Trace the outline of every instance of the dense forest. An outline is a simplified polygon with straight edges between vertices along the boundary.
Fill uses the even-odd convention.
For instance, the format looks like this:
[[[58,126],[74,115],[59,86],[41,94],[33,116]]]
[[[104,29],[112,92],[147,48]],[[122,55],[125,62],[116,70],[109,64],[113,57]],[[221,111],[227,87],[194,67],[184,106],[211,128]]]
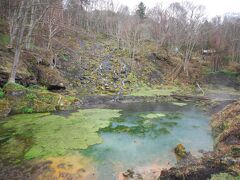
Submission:
[[[189,1],[176,2],[166,6],[160,3],[151,8],[140,2],[133,11],[127,6],[108,0],[0,0],[0,155],[0,179],[49,179],[111,179],[209,179],[238,179],[240,174],[240,21],[240,13],[229,13],[211,18],[206,14],[205,7]],[[126,163],[118,150],[122,149],[121,143],[125,143],[128,148],[125,153],[134,158],[131,162]],[[165,162],[156,159],[166,157],[157,153],[157,147],[159,152],[167,154],[174,152],[176,159],[169,155]],[[122,162],[117,169],[114,165],[98,165],[102,161],[107,164]],[[150,164],[155,160],[158,168],[152,166],[149,173]],[[137,169],[143,163],[147,168]],[[109,139],[109,134],[119,139]],[[155,151],[145,148],[149,145]],[[139,148],[142,153],[137,152],[134,148]],[[170,143],[162,142],[164,138]],[[109,158],[105,153],[109,151]],[[159,143],[153,139],[159,139]],[[146,155],[147,159],[141,158]]]

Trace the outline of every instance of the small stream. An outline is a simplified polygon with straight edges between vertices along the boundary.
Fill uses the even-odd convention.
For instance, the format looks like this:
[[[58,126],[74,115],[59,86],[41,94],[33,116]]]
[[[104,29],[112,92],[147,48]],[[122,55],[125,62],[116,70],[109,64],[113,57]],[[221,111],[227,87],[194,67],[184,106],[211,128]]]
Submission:
[[[213,140],[209,123],[210,117],[200,109],[191,104],[181,106],[170,103],[134,103],[114,105],[111,109],[105,110],[98,109],[80,110],[79,112],[54,114],[20,115],[4,119],[0,125],[0,159],[7,164],[29,162],[33,163],[45,161],[51,161],[50,165],[51,173],[44,171],[36,176],[40,179],[45,179],[51,177],[55,177],[58,179],[67,179],[67,177],[72,177],[78,179],[93,179],[106,180],[121,179],[121,173],[131,169],[149,177],[156,178],[159,174],[162,168],[170,167],[176,163],[176,158],[173,152],[174,147],[178,144],[183,144],[193,155],[200,156],[199,150],[203,150],[208,151],[213,150]],[[12,151],[13,147],[18,148],[19,153]],[[115,114],[111,118],[111,110]],[[84,124],[87,121],[93,124]],[[16,163],[12,159],[18,160]]]

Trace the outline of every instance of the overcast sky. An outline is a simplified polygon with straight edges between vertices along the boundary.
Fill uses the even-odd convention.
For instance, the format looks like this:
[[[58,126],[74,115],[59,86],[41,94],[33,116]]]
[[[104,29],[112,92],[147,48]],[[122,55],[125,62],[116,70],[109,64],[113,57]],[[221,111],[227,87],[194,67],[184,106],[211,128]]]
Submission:
[[[191,1],[195,3],[193,4],[200,4],[205,6],[206,8],[206,12],[209,18],[213,17],[217,15],[222,15],[226,13],[231,12],[240,13],[240,0],[193,0]],[[152,7],[157,3],[161,3],[165,6],[173,2],[182,2],[182,0],[114,0],[114,1],[119,3],[120,4],[126,5],[130,7],[132,11],[134,9],[135,9],[138,4],[142,1],[143,2],[148,6],[146,7]],[[192,0],[188,0],[190,1]]]

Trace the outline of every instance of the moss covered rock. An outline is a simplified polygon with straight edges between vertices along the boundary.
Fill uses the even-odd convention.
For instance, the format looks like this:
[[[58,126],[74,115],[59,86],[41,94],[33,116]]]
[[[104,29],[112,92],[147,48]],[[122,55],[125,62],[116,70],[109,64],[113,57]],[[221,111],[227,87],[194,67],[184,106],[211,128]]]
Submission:
[[[180,159],[180,160],[186,157],[187,155],[186,149],[185,148],[182,144],[178,144],[175,148],[174,151],[178,159]]]
[[[11,110],[10,106],[7,100],[5,99],[0,99],[0,118],[7,117]]]
[[[6,95],[6,98],[11,108],[11,113],[14,114],[23,113],[44,112],[50,112],[58,110],[65,110],[69,108],[72,103],[77,100],[74,98],[69,98],[65,96],[63,96],[59,94],[50,92],[43,88],[27,88],[18,84],[14,84],[10,83],[11,84],[6,84],[3,89]]]
[[[36,66],[38,73],[38,79],[39,83],[45,86],[50,90],[55,90],[66,89],[67,83],[67,81],[63,78],[58,70],[54,69],[50,68],[52,67],[41,65]]]

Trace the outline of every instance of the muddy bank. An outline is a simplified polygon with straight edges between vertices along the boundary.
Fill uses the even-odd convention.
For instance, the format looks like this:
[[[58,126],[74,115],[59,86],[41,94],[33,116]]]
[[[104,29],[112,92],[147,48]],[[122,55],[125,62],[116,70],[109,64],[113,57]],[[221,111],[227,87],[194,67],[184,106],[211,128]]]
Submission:
[[[205,96],[201,96],[187,95],[188,96],[183,95],[179,95],[171,94],[173,95],[151,96],[101,96],[87,96],[80,99],[82,100],[78,102],[77,101],[76,106],[80,108],[84,108],[99,107],[99,106],[106,107],[111,107],[115,105],[131,103],[157,102],[161,103],[168,102],[176,102],[176,101],[185,103],[192,102],[199,104],[203,103],[205,104],[212,105],[213,108],[212,101],[214,99]],[[230,101],[222,101],[226,105],[236,100],[232,100]],[[218,106],[223,103],[217,103],[219,104],[215,104],[215,106]]]

